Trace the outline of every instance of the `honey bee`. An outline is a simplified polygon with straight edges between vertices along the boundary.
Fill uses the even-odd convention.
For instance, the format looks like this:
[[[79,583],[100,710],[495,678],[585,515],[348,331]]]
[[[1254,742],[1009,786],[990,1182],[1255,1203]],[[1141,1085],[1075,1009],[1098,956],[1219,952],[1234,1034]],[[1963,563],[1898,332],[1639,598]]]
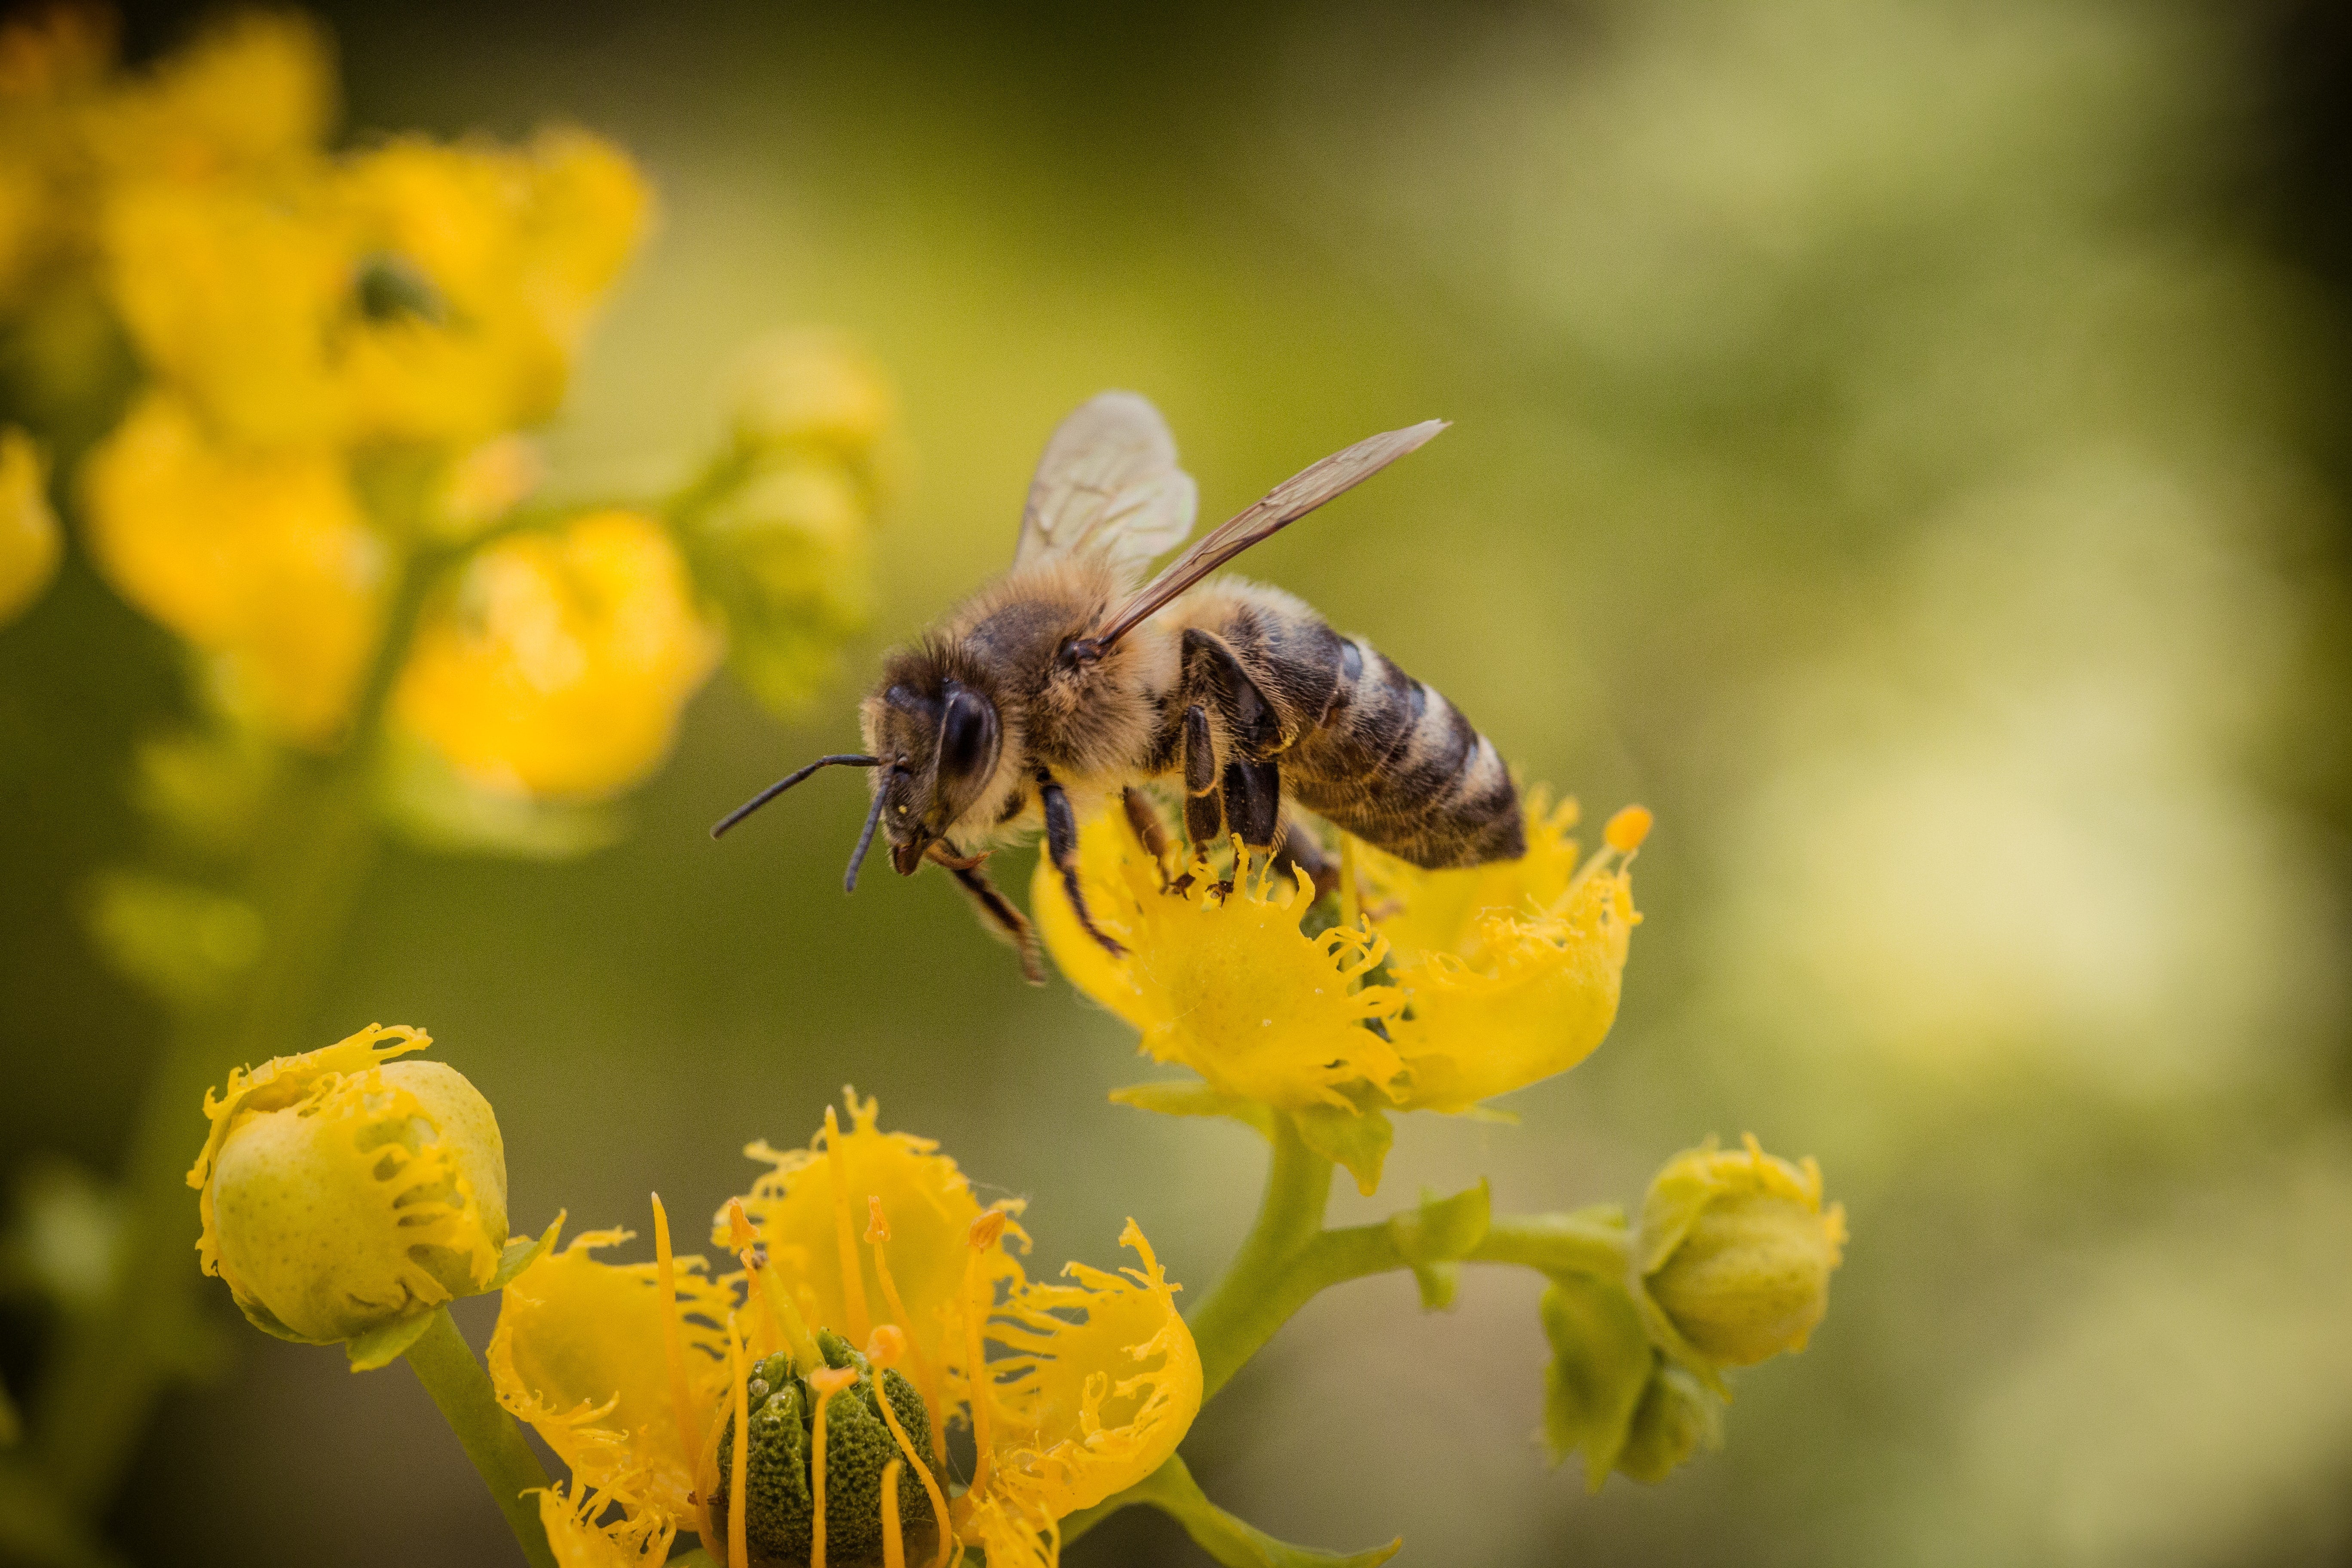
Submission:
[[[1078,883],[1077,822],[1116,794],[1152,849],[1165,846],[1157,810],[1134,787],[1163,777],[1181,784],[1186,835],[1196,847],[1237,836],[1246,848],[1280,854],[1322,889],[1337,879],[1317,840],[1291,822],[1293,805],[1424,868],[1462,867],[1519,858],[1526,849],[1516,787],[1495,746],[1442,696],[1286,592],[1234,577],[1207,579],[1233,558],[1431,440],[1446,425],[1435,419],[1367,438],[1306,468],[1212,531],[1139,588],[1147,565],[1192,532],[1198,497],[1160,414],[1139,395],[1106,391],[1070,414],[1050,438],[1029,489],[1013,565],[918,642],[891,655],[860,713],[865,752],[824,756],[772,785],[712,827],[714,837],[824,766],[874,768],[870,806],[844,880],[852,891],[878,826],[902,876],[932,860],[949,870],[1019,952],[1026,978],[1043,981],[1029,923],[982,871],[988,850],[1042,831],[1078,922],[1115,957],[1124,950],[1091,921]]]

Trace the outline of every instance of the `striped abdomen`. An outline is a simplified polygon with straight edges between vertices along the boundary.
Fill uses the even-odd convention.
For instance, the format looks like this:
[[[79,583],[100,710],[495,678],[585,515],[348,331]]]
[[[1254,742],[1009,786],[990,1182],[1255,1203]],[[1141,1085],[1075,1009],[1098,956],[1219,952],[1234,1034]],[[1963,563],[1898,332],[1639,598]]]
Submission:
[[[1284,595],[1281,603],[1234,602],[1213,630],[1273,709],[1282,732],[1277,760],[1285,795],[1358,837],[1426,868],[1459,867],[1515,858],[1525,853],[1522,812],[1508,772],[1494,746],[1446,699],[1359,640],[1336,634],[1312,611]]]

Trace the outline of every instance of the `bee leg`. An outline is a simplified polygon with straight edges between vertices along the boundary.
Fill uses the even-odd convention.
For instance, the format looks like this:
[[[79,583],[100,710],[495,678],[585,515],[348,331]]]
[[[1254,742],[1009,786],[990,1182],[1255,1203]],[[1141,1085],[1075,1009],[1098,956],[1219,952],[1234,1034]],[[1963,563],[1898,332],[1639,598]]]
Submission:
[[[1206,710],[1197,702],[1187,709],[1183,721],[1183,758],[1185,783],[1185,827],[1195,854],[1202,852],[1221,838],[1224,815],[1223,799],[1219,791],[1213,748]]]
[[[1232,831],[1240,837],[1246,849],[1271,851],[1276,841],[1280,821],[1279,763],[1272,758],[1252,763],[1236,757],[1223,771],[1223,791]]]
[[[1045,821],[1048,857],[1061,874],[1066,896],[1081,928],[1116,959],[1124,959],[1128,950],[1095,927],[1085,902],[1078,875],[1078,836],[1074,812],[1064,788],[1040,770],[1037,782]]]
[[[1315,834],[1294,816],[1285,815],[1282,839],[1276,857],[1276,865],[1294,870],[1300,879],[1311,883],[1318,900],[1329,896],[1339,889],[1339,868]]]
[[[1015,945],[1025,982],[1034,985],[1044,985],[1045,976],[1033,931],[1026,918],[991,883],[976,861],[969,865],[950,865],[951,874],[974,900],[984,919]]]
[[[1164,825],[1155,805],[1140,790],[1130,787],[1122,791],[1122,803],[1129,823],[1146,850],[1161,868],[1163,885],[1166,880],[1165,867],[1170,846]]]

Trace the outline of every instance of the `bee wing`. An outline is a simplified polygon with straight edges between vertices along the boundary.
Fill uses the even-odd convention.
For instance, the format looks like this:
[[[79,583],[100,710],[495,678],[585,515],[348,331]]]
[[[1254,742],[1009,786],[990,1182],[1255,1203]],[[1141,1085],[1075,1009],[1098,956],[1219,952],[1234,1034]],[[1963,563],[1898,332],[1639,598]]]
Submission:
[[[1089,552],[1104,553],[1133,583],[1153,558],[1178,545],[1191,531],[1198,507],[1193,479],[1177,466],[1175,445],[1163,418],[1148,400],[1131,392],[1102,392],[1068,416],[1051,437],[1030,487],[1014,561],[1016,566]]]
[[[1316,463],[1277,486],[1258,502],[1210,532],[1116,608],[1095,639],[1106,648],[1183,592],[1244,552],[1425,444],[1448,425],[1446,420],[1431,419],[1405,428],[1370,437]]]

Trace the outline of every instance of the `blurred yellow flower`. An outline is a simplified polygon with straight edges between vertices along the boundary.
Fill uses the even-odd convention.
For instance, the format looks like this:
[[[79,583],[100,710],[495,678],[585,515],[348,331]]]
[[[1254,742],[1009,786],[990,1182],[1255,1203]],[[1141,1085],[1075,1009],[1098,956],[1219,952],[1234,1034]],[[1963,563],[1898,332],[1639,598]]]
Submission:
[[[1713,1141],[1676,1156],[1659,1172],[1644,1198],[1633,1256],[1635,1303],[1652,1337],[1664,1350],[1720,1391],[1719,1367],[1754,1364],[1782,1352],[1800,1352],[1826,1311],[1830,1275],[1842,1262],[1846,1232],[1843,1205],[1822,1208],[1822,1173],[1811,1157],[1797,1165],[1766,1154],[1751,1134],[1738,1152],[1723,1152]]]
[[[737,440],[744,447],[763,449],[791,447],[817,449],[853,468],[860,468],[889,449],[897,430],[898,397],[887,372],[872,355],[846,335],[831,330],[803,328],[779,333],[751,346],[736,371],[734,403]]]
[[[493,542],[465,563],[446,598],[422,622],[393,697],[394,717],[479,788],[545,797],[596,797],[618,792],[650,772],[668,751],[683,705],[714,668],[719,638],[698,618],[684,562],[662,528],[642,515],[618,510],[590,513],[549,531],[513,535]]]
[[[201,180],[226,175],[263,174],[315,153],[331,125],[337,110],[332,49],[320,25],[297,12],[245,11],[220,18],[142,77],[125,82],[93,110],[88,131],[94,158],[106,176],[116,179]]]
[[[222,1276],[248,1321],[278,1337],[315,1343],[342,1342],[420,1317],[492,1281],[506,1238],[506,1173],[502,1142],[492,1110],[462,1075],[441,1062],[392,1060],[429,1045],[431,1037],[409,1027],[372,1026],[334,1045],[232,1073],[225,1090],[205,1095],[211,1132],[187,1179],[200,1193],[200,1257],[205,1273]]]
[[[14,426],[0,429],[0,626],[13,619],[40,595],[56,570],[60,550],[58,525],[47,500],[46,464],[30,436]]]
[[[0,305],[46,265],[87,262],[95,247],[98,214],[110,191],[135,184],[205,183],[273,178],[313,158],[335,112],[331,54],[320,28],[297,13],[246,11],[217,19],[181,49],[135,77],[116,74],[114,22],[100,7],[61,5],[13,20],[0,29]]]
[[[951,1419],[972,1435],[975,1469],[958,1491],[952,1477],[909,1466],[901,1496],[921,1488],[946,1506],[953,1541],[986,1550],[991,1563],[1054,1563],[1056,1521],[1150,1474],[1173,1452],[1200,1406],[1200,1359],[1147,1241],[1130,1222],[1122,1237],[1143,1264],[1117,1275],[1070,1265],[1070,1285],[1032,1283],[1008,1245],[1010,1204],[983,1210],[961,1173],[927,1140],[878,1131],[876,1104],[853,1099],[847,1131],[834,1113],[810,1147],[782,1152],[757,1143],[748,1152],[774,1168],[722,1212],[717,1242],[739,1248],[746,1271],[715,1285],[688,1259],[672,1259],[657,1209],[657,1262],[625,1267],[596,1262],[587,1247],[621,1238],[606,1232],[533,1264],[511,1282],[488,1358],[502,1402],[539,1430],[573,1469],[573,1485],[641,1496],[632,1518],[692,1523],[716,1554],[721,1539],[759,1540],[778,1493],[763,1481],[740,1518],[728,1518],[723,1500],[744,1494],[740,1474],[720,1472],[719,1453],[774,1463],[773,1447],[736,1452],[732,1423],[749,1415],[755,1387],[772,1421],[784,1408],[814,1419],[803,1394],[854,1398],[887,1423],[902,1453],[945,1452],[939,1437]],[[898,1397],[883,1402],[864,1392],[866,1366],[896,1369],[901,1360],[932,1430],[918,1437]],[[846,1476],[829,1460],[801,1481]],[[767,1382],[789,1355],[788,1389]],[[817,1513],[832,1526],[840,1489]],[[870,1363],[848,1355],[847,1344],[864,1344]]]
[[[152,395],[90,453],[81,475],[89,545],[100,571],[125,598],[207,655],[224,704],[277,738],[310,747],[339,740],[378,635],[388,559],[383,542],[367,522],[340,458],[325,449],[238,451],[212,445],[187,405],[168,395]]]
[[[1219,1092],[1289,1110],[1389,1109],[1456,1111],[1573,1067],[1595,1047],[1613,1019],[1634,911],[1625,867],[1647,829],[1648,813],[1632,807],[1612,821],[1602,850],[1580,861],[1572,801],[1551,810],[1536,795],[1528,805],[1528,854],[1517,860],[1464,870],[1425,871],[1361,846],[1363,921],[1307,935],[1300,926],[1314,902],[1302,886],[1253,860],[1225,893],[1199,863],[1188,884],[1150,856],[1119,811],[1104,813],[1081,828],[1081,876],[1094,921],[1129,952],[1118,961],[1078,929],[1056,875],[1041,861],[1032,898],[1043,939],[1071,982],[1139,1029],[1147,1054],[1192,1068]]]
[[[546,417],[562,396],[574,351],[596,304],[635,247],[647,215],[649,194],[625,154],[583,132],[545,132],[523,150],[402,139],[268,186],[146,182],[118,194],[105,217],[113,294],[141,355],[157,375],[178,385],[226,432],[243,442],[395,441],[467,445]]]

